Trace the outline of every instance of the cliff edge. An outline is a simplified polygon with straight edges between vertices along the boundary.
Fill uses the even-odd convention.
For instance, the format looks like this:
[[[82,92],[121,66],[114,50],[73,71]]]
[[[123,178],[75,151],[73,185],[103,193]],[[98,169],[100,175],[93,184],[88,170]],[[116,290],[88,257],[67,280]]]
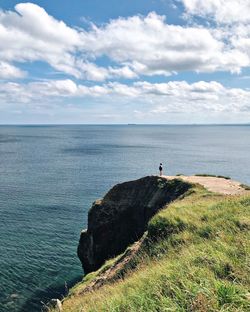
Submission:
[[[56,308],[45,307],[45,311],[62,311],[67,312],[86,311],[128,311],[132,312],[172,311],[198,312],[203,311],[250,311],[249,290],[250,285],[248,260],[250,232],[250,187],[231,180],[230,184],[227,177],[200,176],[156,177],[146,177],[139,180],[116,185],[103,199],[94,203],[90,211],[88,228],[81,236],[79,247],[79,254],[82,258],[84,268],[90,270],[102,263],[102,259],[109,258],[99,269],[84,276],[83,280],[70,289],[68,296],[61,301],[53,299],[53,305],[57,304]],[[126,250],[112,259],[112,255],[122,249],[117,243],[121,241]],[[140,226],[140,231],[135,232],[135,226]],[[196,181],[203,185],[192,184]],[[141,238],[140,233],[146,230]],[[134,240],[140,239],[130,244]]]
[[[115,185],[102,199],[94,202],[88,214],[88,226],[87,230],[82,231],[78,247],[78,256],[82,263],[83,268],[86,273],[96,270],[108,259],[121,253],[132,243],[139,240],[147,228],[148,222],[156,212],[186,192],[191,186],[191,184],[177,179],[169,180],[156,176],[148,176],[140,179]]]

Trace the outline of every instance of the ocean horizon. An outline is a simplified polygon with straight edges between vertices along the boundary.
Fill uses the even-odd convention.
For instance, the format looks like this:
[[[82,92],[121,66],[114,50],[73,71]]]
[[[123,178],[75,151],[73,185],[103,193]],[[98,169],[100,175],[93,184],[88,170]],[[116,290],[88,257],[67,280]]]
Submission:
[[[11,123],[4,124],[4,123],[0,124],[0,127],[9,126],[19,126],[23,127],[28,126],[35,126],[33,127],[40,126],[92,126],[249,126],[250,122],[245,122],[243,123],[33,123],[15,123],[11,124]]]

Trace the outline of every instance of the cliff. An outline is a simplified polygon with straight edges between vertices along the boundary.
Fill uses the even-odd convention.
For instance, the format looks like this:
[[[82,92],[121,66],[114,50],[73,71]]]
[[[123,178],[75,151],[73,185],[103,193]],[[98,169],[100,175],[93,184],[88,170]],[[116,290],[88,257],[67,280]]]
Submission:
[[[125,219],[121,211],[128,209],[138,222],[138,215],[143,221],[140,225],[142,230],[143,224],[146,230],[140,240],[133,243],[122,253],[116,257],[105,262],[99,269],[84,276],[83,280],[74,286],[70,291],[68,296],[61,301],[62,305],[48,311],[61,311],[65,312],[86,311],[93,312],[128,311],[132,312],[173,311],[199,312],[204,311],[233,311],[241,312],[250,311],[250,300],[249,293],[250,285],[248,256],[250,252],[249,248],[250,234],[250,192],[239,187],[237,183],[227,188],[228,180],[217,178],[215,182],[213,177],[199,178],[199,182],[210,187],[212,183],[216,187],[214,192],[198,184],[186,184],[197,181],[197,177],[186,177],[182,176],[180,181],[173,177],[161,178],[149,177],[115,186],[102,200],[94,204],[89,215],[89,228],[81,237],[79,251],[83,255],[89,254],[83,249],[85,245],[93,260],[96,261],[99,250],[104,242],[108,251],[105,255],[109,256],[114,248],[112,240],[107,244],[100,232],[98,237],[97,230],[102,223],[103,228],[110,232],[106,239],[112,234],[115,242],[116,236],[130,228],[130,224],[123,230],[123,223]],[[91,236],[92,246],[81,241]],[[148,222],[149,215],[156,213]],[[165,200],[164,208],[159,208]],[[109,227],[109,219],[114,221]],[[99,218],[105,218],[105,222]]]
[[[191,186],[189,183],[177,179],[169,181],[164,178],[153,176],[148,176],[138,180],[122,183],[115,186],[105,195],[103,199],[95,201],[88,214],[88,228],[81,233],[78,249],[78,255],[82,263],[83,268],[86,273],[96,270],[108,259],[117,255],[124,251],[130,244],[140,239],[147,227],[149,221],[155,213],[164,206],[185,193]]]

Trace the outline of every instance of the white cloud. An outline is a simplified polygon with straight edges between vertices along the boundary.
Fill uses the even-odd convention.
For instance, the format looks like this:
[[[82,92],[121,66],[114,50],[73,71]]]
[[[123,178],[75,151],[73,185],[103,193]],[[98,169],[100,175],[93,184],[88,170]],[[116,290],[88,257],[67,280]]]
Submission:
[[[130,113],[134,112],[139,117],[159,116],[170,113],[194,113],[221,112],[250,113],[250,91],[239,88],[228,88],[215,81],[189,83],[185,81],[175,81],[156,83],[147,83],[145,76],[153,76],[157,75],[168,76],[186,71],[197,72],[210,72],[226,71],[239,74],[242,69],[250,67],[250,0],[175,0],[183,3],[186,16],[190,18],[185,25],[170,25],[165,17],[152,12],[145,16],[139,15],[114,19],[102,25],[89,24],[88,30],[72,27],[48,14],[45,10],[36,4],[28,3],[17,4],[14,11],[0,11],[0,80],[0,111],[11,105],[16,112],[28,107],[32,111],[38,109],[43,113],[45,105],[47,111],[54,107],[54,113],[62,107],[68,106],[75,112],[84,108],[84,103],[100,103],[100,113],[107,118],[124,113],[130,106]],[[18,68],[18,63],[30,63],[41,60],[64,74],[71,79],[33,81],[28,83],[11,81],[28,76],[26,72]],[[119,78],[136,80],[128,84],[119,82]],[[89,115],[93,112],[92,108],[88,108]],[[74,105],[80,102],[82,107]],[[88,80],[86,84],[80,80]]]
[[[137,75],[129,66],[125,65],[125,66],[115,68],[109,67],[110,77],[115,77],[119,78],[120,77],[124,78],[129,79],[137,78],[138,76]]]
[[[221,60],[222,68],[226,63],[229,66],[238,63],[238,68],[235,67],[235,72],[240,72],[241,68],[248,67],[250,66],[250,28],[249,24],[250,20],[250,0],[177,0],[183,3],[185,11],[188,17],[192,16],[196,17],[196,16],[215,22],[215,33],[214,33],[218,40],[226,42],[226,46],[229,52],[229,54],[221,55]],[[227,55],[228,59],[223,58]]]
[[[57,70],[80,79],[99,81],[122,78],[129,79],[137,78],[141,75],[151,76],[156,75],[163,75],[168,76],[177,72],[187,71],[206,72],[224,71],[239,72],[242,68],[250,66],[249,54],[247,50],[250,38],[249,32],[245,30],[245,36],[240,36],[239,31],[233,36],[226,31],[211,29],[200,26],[188,27],[168,24],[165,17],[152,12],[146,16],[136,16],[115,19],[102,26],[94,25],[88,30],[75,29],[49,15],[43,8],[31,3],[21,3],[15,6],[15,11],[0,11],[0,61],[5,63],[18,62],[43,61],[49,64]],[[112,66],[98,66],[95,62],[100,56],[105,56],[112,62]],[[193,2],[186,1],[186,8],[188,12],[195,13]],[[241,48],[242,43],[245,48]]]
[[[76,63],[79,70],[81,72],[79,77],[77,78],[83,78],[87,80],[94,81],[103,81],[108,79],[123,78],[129,79],[136,78],[137,78],[137,76],[133,70],[128,66],[116,67],[109,66],[105,68],[105,67],[98,66],[94,63],[90,62],[84,62],[80,60],[79,59]]]
[[[69,27],[63,22],[57,20],[51,16],[42,8],[37,5],[30,3],[22,3],[15,6],[16,12],[10,11],[4,12],[0,10],[0,61],[4,64],[13,61],[19,62],[34,61],[42,61],[46,62],[56,69],[70,75],[83,79],[101,81],[107,79],[117,78],[121,77],[126,78],[135,78],[136,74],[127,66],[107,67],[109,68],[99,67],[93,63],[87,61],[84,55],[80,58],[75,55],[80,48],[84,54],[84,44],[83,36],[84,32]],[[16,77],[21,77],[21,71],[16,70]]]
[[[5,79],[18,78],[22,78],[26,76],[26,73],[23,71],[22,71],[16,67],[6,62],[0,61],[0,79]]]
[[[150,94],[154,96],[154,99],[157,105],[151,112],[157,113],[161,113],[170,111],[175,112],[220,111],[240,111],[250,99],[250,92],[240,89],[228,89],[219,83],[214,81],[208,82],[201,81],[191,84],[190,84],[185,81],[175,81],[167,83],[151,84],[147,82],[143,82],[138,84],[146,94]],[[236,98],[241,93],[241,102]]]
[[[243,52],[229,46],[220,38],[216,38],[217,33],[213,30],[207,29],[203,27],[187,27],[167,24],[164,16],[160,16],[153,12],[144,17],[137,16],[126,18],[121,18],[111,21],[106,25],[99,27],[94,25],[91,31],[82,34],[82,42],[84,51],[95,57],[106,55],[118,63],[128,63],[137,74],[152,75],[170,75],[171,73],[185,71],[195,71],[208,72],[224,70],[235,72],[239,72],[242,67],[249,65],[249,57]]]
[[[219,23],[224,24],[239,23],[248,23],[250,20],[250,0],[180,0],[183,4],[187,13],[191,15],[196,15],[214,20]]]
[[[52,106],[61,101],[71,102],[73,98],[77,98],[91,102],[91,99],[97,99],[101,103],[126,103],[131,106],[134,103],[140,104],[146,110],[152,114],[172,112],[181,112],[185,113],[196,112],[237,112],[246,111],[250,112],[249,101],[250,103],[250,91],[238,88],[227,88],[218,82],[212,81],[208,82],[202,81],[190,84],[185,81],[171,81],[167,83],[151,83],[143,81],[129,85],[113,82],[101,85],[89,86],[78,84],[68,79],[66,80],[60,80],[33,82],[27,84],[15,83],[4,83],[0,85],[0,101],[1,105],[8,103],[16,103],[21,106],[25,103],[38,103],[42,104],[51,103]]]
[[[22,84],[10,82],[6,82],[8,83],[0,83],[0,107],[10,103],[14,103],[20,105],[18,104],[26,103],[30,102],[32,98],[32,94],[27,86],[26,86]]]
[[[9,11],[5,12],[0,12],[0,60],[5,61],[19,61],[19,62],[40,60],[48,63],[55,68],[63,71],[69,74],[75,75],[77,71],[74,67],[74,58],[71,53],[75,51],[76,46],[80,43],[79,33],[75,30],[69,27],[63,22],[55,19],[47,14],[43,8],[31,3],[22,3],[15,6],[16,12]]]
[[[55,80],[40,82],[34,82],[27,85],[30,87],[30,92],[36,96],[44,96],[48,97],[52,96],[63,97],[74,96],[77,94],[78,90],[77,86],[72,80],[68,79],[64,80]]]

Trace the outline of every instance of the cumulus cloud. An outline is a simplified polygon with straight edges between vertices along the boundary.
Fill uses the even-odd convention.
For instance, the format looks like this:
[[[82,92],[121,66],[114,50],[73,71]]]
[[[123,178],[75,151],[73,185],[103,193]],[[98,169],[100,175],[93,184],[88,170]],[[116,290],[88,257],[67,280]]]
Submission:
[[[129,79],[136,78],[138,77],[134,71],[128,66],[116,67],[109,66],[107,67],[97,66],[95,63],[78,60],[76,63],[80,71],[81,72],[80,77],[91,81],[103,81],[108,79],[121,78]]]
[[[37,5],[30,3],[20,3],[15,6],[16,12],[10,11],[4,12],[0,10],[0,53],[1,69],[5,68],[5,72],[4,76],[22,77],[23,73],[7,63],[14,61],[18,62],[35,61],[42,61],[46,62],[56,69],[77,78],[100,81],[110,78],[135,78],[136,74],[127,66],[120,66],[104,68],[97,65],[86,60],[84,56],[76,56],[77,51],[81,50],[81,54],[85,52],[84,50],[85,43],[83,39],[85,33],[70,27],[66,25],[63,21],[59,21],[49,15],[44,9]]]
[[[15,6],[15,11],[0,11],[0,80],[0,109],[5,106],[12,105],[18,110],[17,106],[24,107],[34,105],[59,108],[58,103],[74,103],[74,100],[84,103],[119,103],[121,108],[135,105],[133,110],[139,116],[174,113],[203,112],[250,112],[250,91],[239,88],[228,88],[215,81],[199,81],[191,84],[186,81],[176,81],[153,83],[146,81],[148,76],[168,76],[185,71],[198,72],[210,72],[225,71],[236,73],[250,66],[250,50],[249,1],[215,1],[177,0],[182,2],[187,16],[203,17],[214,22],[209,24],[192,23],[192,19],[185,25],[175,25],[169,24],[166,17],[152,12],[145,16],[139,15],[114,19],[102,25],[91,24],[89,29],[74,28],[55,18],[38,5],[30,3],[21,3]],[[63,72],[68,79],[56,80],[43,80],[27,82],[17,82],[13,79],[24,78],[27,73],[17,67],[19,63],[31,63],[37,61],[45,62],[58,71]],[[129,83],[121,82],[120,78],[133,80]],[[105,116],[112,116],[114,111]],[[82,80],[89,81],[85,84]]]
[[[248,23],[250,20],[250,0],[180,0],[183,4],[187,13],[191,15],[197,15],[203,17],[209,18],[217,22],[222,24],[241,23]]]
[[[26,74],[25,72],[10,64],[6,62],[0,61],[0,79],[5,79],[18,78],[22,78],[26,76]]]
[[[57,70],[80,79],[99,81],[122,78],[129,79],[134,79],[143,75],[147,76],[160,75],[168,76],[177,72],[187,71],[206,72],[224,71],[239,72],[243,68],[249,66],[250,62],[247,48],[250,38],[249,33],[242,37],[236,34],[228,38],[228,33],[218,30],[206,28],[202,26],[182,26],[168,24],[165,16],[161,16],[153,12],[145,16],[136,16],[114,19],[103,25],[97,26],[93,24],[89,30],[75,29],[54,18],[38,5],[30,3],[20,3],[15,6],[15,11],[0,11],[0,61],[5,63],[35,61],[44,61]],[[207,2],[201,1],[201,5],[195,5],[195,0],[183,0],[187,13],[200,14],[199,12]],[[94,62],[101,56],[107,57],[113,65],[99,66]],[[243,40],[245,49],[239,48]]]
[[[100,102],[115,102],[140,103],[147,106],[150,105],[150,112],[154,114],[172,112],[201,112],[208,111],[221,112],[225,111],[232,112],[250,111],[249,103],[250,99],[250,91],[237,88],[227,88],[215,81],[206,82],[202,81],[191,84],[185,81],[171,81],[167,83],[150,83],[145,81],[135,82],[131,85],[124,84],[116,82],[111,82],[101,85],[88,86],[76,83],[71,80],[67,79],[65,80],[55,80],[49,81],[31,82],[27,84],[15,83],[4,83],[0,85],[0,101],[2,104],[11,102],[16,103],[31,103],[35,101],[38,103],[43,103],[59,101],[68,98],[79,98],[83,100],[87,100],[98,98]]]
[[[239,72],[242,67],[249,65],[249,59],[247,55],[233,47],[227,45],[218,35],[214,30],[207,29],[203,27],[186,27],[167,24],[165,16],[160,16],[153,12],[145,17],[137,16],[116,19],[101,27],[93,26],[91,31],[82,34],[82,40],[84,51],[95,57],[106,55],[117,62],[124,63],[129,63],[133,70],[140,75],[170,75],[171,73],[185,71],[193,71],[210,72],[224,70],[235,72]]]
[[[213,33],[215,38],[221,42],[223,42],[228,51],[224,55],[220,55],[221,58],[219,62],[222,64],[222,68],[227,63],[231,67],[238,62],[238,70],[236,67],[234,72],[240,72],[242,68],[250,67],[250,28],[249,24],[250,20],[250,0],[176,0],[182,2],[187,16],[192,16],[202,18],[206,21],[209,20],[214,22],[213,29],[209,29]],[[223,58],[227,55],[227,59]]]
[[[239,88],[226,88],[221,84],[215,81],[206,82],[202,81],[190,84],[185,81],[170,81],[172,82],[154,84],[146,82],[134,83],[140,90],[142,95],[150,95],[156,104],[152,111],[154,113],[171,111],[172,112],[193,112],[202,111],[200,112],[211,111],[218,112],[225,111],[238,112],[246,109],[250,98],[250,92]]]
[[[17,61],[21,62],[28,61],[45,61],[55,68],[63,71],[69,74],[76,75],[77,71],[74,67],[74,58],[71,53],[73,52],[80,41],[79,34],[77,31],[69,27],[63,22],[55,19],[47,14],[45,10],[37,5],[30,3],[22,3],[15,6],[16,12],[10,11],[4,12],[0,12],[0,59],[3,61]]]

